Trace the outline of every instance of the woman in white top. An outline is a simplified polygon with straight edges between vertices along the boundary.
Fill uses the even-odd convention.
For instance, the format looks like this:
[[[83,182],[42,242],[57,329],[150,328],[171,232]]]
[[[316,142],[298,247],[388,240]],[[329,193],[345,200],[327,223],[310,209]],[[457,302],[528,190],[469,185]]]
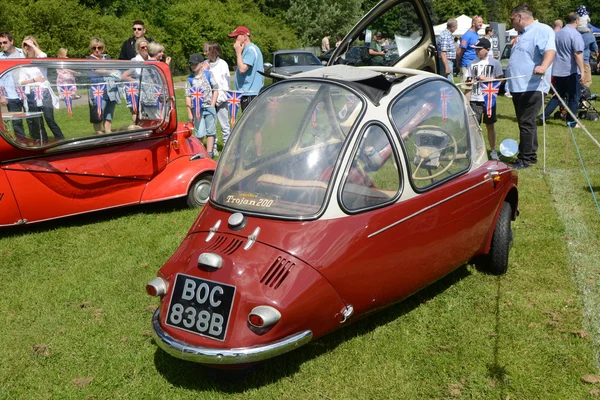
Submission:
[[[218,89],[218,96],[216,104],[217,119],[221,128],[223,147],[226,143],[230,134],[228,104],[226,98],[226,93],[230,88],[230,77],[229,68],[227,62],[220,58],[222,52],[219,43],[212,41],[204,43],[204,52],[210,63],[210,70],[216,81],[216,85]]]
[[[19,76],[19,84],[25,86],[25,90],[29,111],[42,111],[46,123],[52,132],[55,138],[59,140],[64,139],[64,135],[54,119],[54,111],[55,105],[58,109],[58,99],[54,93],[47,78],[47,69],[42,67],[28,67],[21,68]],[[40,49],[35,36],[26,36],[22,43],[22,48],[26,58],[45,58],[48,56]],[[45,142],[49,141],[41,118],[27,119],[31,137]]]

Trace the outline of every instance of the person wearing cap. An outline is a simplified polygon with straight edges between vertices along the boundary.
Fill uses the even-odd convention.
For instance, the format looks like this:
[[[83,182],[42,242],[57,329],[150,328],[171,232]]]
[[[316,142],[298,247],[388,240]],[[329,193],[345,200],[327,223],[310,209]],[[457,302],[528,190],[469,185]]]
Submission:
[[[491,110],[491,116],[486,111],[486,106],[481,88],[481,82],[491,81],[495,79],[503,77],[502,65],[490,54],[491,42],[486,38],[480,38],[474,46],[477,58],[470,63],[469,67],[473,81],[470,104],[475,114],[478,123],[482,123],[482,116],[487,129],[488,139],[491,148],[490,157],[494,160],[499,160],[496,148],[495,122],[497,121],[496,112],[496,105],[494,104]]]
[[[189,65],[192,72],[186,80],[185,89],[185,100],[188,113],[188,121],[194,124],[194,133],[197,138],[201,139],[206,136],[206,148],[210,156],[214,157],[218,155],[216,151],[216,104],[218,96],[218,91],[212,89],[217,89],[214,78],[208,68],[208,63],[206,63],[203,56],[198,53],[193,53],[189,59]],[[191,88],[198,88],[202,89],[204,95],[201,110],[197,111],[195,103],[192,98]]]
[[[228,36],[235,39],[234,48],[236,55],[236,60],[237,68],[235,72],[234,87],[235,91],[242,91],[241,110],[243,111],[256,96],[264,84],[264,77],[259,73],[264,72],[262,52],[250,39],[250,32],[248,28],[244,26],[239,26],[232,32]]]
[[[512,47],[506,74],[510,78],[507,82],[507,87],[510,91],[518,123],[520,133],[518,158],[513,165],[514,169],[528,168],[532,164],[537,163],[537,152],[538,146],[536,117],[544,102],[543,94],[548,92],[550,79],[550,69],[556,53],[555,34],[552,28],[535,20],[532,12],[527,5],[519,5],[511,10],[510,20],[513,28],[520,34]]]
[[[383,65],[384,60],[384,56],[388,50],[383,50],[381,45],[382,37],[382,32],[376,32],[370,44],[369,53],[371,59],[372,65]]]
[[[478,32],[483,25],[483,19],[479,16],[474,16],[472,19],[472,26],[461,38],[460,46],[457,52],[456,60],[460,68],[462,89],[464,89],[467,100],[470,100],[471,89],[472,85],[466,81],[471,79],[469,71],[469,63],[477,57],[473,45],[479,40],[479,36]]]
[[[457,29],[457,20],[451,17],[447,22],[447,28],[440,33],[437,42],[437,47],[439,52],[440,68],[440,73],[446,77],[450,82],[454,82],[453,77],[454,64],[456,57],[456,47],[453,38],[453,34]]]

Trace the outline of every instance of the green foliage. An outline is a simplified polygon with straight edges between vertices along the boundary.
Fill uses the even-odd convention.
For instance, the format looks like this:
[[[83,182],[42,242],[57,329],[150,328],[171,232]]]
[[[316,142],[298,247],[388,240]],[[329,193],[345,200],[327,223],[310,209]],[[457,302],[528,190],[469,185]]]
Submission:
[[[485,9],[483,0],[472,0],[468,1],[458,0],[447,0],[443,1],[436,1],[433,8],[439,18],[440,23],[446,21],[450,18],[455,18],[463,14],[468,16],[481,15],[484,17],[484,21],[488,22],[485,13]]]
[[[361,0],[333,0],[326,2],[319,0],[300,0],[292,2],[286,13],[285,18],[288,24],[296,29],[303,44],[308,45],[313,45],[320,44],[320,41],[325,35],[330,34],[334,37],[339,36],[344,36],[354,24],[358,21],[362,14],[361,7]]]

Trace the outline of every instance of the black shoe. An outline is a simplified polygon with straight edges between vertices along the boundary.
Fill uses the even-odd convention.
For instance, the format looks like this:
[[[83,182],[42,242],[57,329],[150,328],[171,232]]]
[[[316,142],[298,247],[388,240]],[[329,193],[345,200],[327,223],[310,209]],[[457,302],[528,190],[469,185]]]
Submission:
[[[516,170],[528,168],[529,166],[529,164],[519,159],[520,160],[515,161],[515,162],[512,166],[512,168]]]

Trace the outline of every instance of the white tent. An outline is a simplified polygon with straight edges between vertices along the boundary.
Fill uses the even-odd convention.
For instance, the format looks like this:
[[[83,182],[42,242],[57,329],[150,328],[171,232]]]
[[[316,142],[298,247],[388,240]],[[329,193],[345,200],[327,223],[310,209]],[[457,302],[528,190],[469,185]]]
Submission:
[[[472,24],[472,18],[467,16],[464,14],[456,18],[458,27],[456,31],[453,34],[453,36],[458,37],[462,36],[466,31],[470,29]],[[441,33],[447,26],[447,22],[439,25],[434,26],[434,33],[436,36],[441,34]],[[482,28],[478,32],[479,35],[482,36],[485,34],[485,28],[489,25],[483,24]]]
[[[518,32],[513,28],[514,29],[511,29],[507,31],[506,32],[507,36],[511,37],[515,37],[518,36]]]

